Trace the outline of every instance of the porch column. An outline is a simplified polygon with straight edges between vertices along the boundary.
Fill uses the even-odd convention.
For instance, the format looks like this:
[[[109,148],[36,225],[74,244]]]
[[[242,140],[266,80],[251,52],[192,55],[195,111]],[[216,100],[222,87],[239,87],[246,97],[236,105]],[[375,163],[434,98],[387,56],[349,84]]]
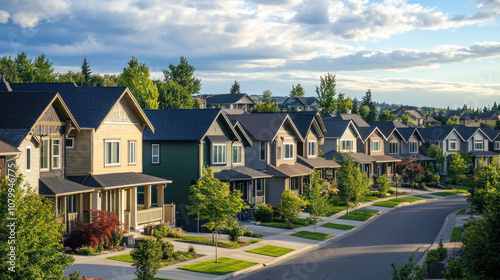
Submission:
[[[130,227],[136,229],[137,227],[137,187],[132,187],[130,190]]]
[[[96,191],[96,192],[91,193],[91,206],[95,206],[93,207],[97,210],[101,210],[101,193],[100,191]],[[92,207],[91,208],[92,210]]]
[[[61,200],[61,211],[65,214],[63,215],[64,223],[66,226],[65,230],[67,231],[68,227],[68,219],[67,202],[67,198],[65,195]]]
[[[124,193],[123,189],[119,189],[118,192],[117,196],[118,204],[117,213],[118,211],[118,218],[120,222],[124,223]]]
[[[151,185],[148,185],[144,186],[144,208],[147,209],[151,208]]]
[[[82,193],[78,194],[79,201],[78,206],[78,222],[83,222],[83,213],[84,207],[83,203],[84,199],[84,195],[85,194]]]
[[[58,198],[56,195],[54,198],[55,204],[54,202],[55,212],[56,217],[58,217]]]
[[[157,190],[157,193],[158,207],[163,207],[164,205],[164,192],[165,184],[161,184],[156,186]]]

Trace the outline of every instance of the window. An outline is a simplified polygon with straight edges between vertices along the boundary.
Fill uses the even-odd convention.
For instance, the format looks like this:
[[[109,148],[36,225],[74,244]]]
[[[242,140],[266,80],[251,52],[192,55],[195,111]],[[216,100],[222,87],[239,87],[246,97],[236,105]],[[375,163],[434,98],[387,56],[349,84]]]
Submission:
[[[49,139],[42,139],[41,143],[42,141],[40,152],[40,168],[41,170],[45,169],[45,170],[49,169]]]
[[[380,145],[380,141],[378,140],[376,141],[372,141],[372,151],[379,151],[381,150]]]
[[[70,213],[76,213],[77,211],[77,200],[76,195],[71,195],[67,196],[67,212]]]
[[[483,150],[484,148],[484,144],[483,140],[475,140],[474,143],[474,150]]]
[[[109,141],[105,141],[105,165],[119,165],[120,163],[120,141],[118,140],[107,140]]]
[[[293,159],[294,157],[294,144],[292,143],[284,143],[283,146],[283,159],[285,160],[289,159]]]
[[[129,164],[136,164],[136,147],[137,143],[134,141],[130,141],[129,144],[129,152],[128,156],[129,158]]]
[[[299,188],[299,177],[292,177],[294,178],[290,178],[290,190],[298,190]]]
[[[233,147],[233,163],[236,164],[241,164],[242,162],[242,146],[238,145],[234,146]]]
[[[346,151],[354,149],[353,148],[353,140],[342,140],[341,143],[341,147],[342,151]]]
[[[449,150],[457,150],[457,140],[455,139],[451,140],[449,140]]]
[[[154,164],[159,164],[160,162],[160,145],[158,144],[152,144],[151,149],[151,163]]]
[[[494,144],[494,149],[496,150],[500,150],[500,141],[495,141]]]
[[[256,182],[256,189],[258,193],[262,193],[263,191],[263,179],[257,179]]]
[[[53,139],[52,142],[52,168],[55,169],[59,169],[61,165],[60,162],[60,139]]]
[[[27,172],[31,171],[31,148],[32,147],[28,146],[26,148],[26,170]]]
[[[392,154],[397,154],[398,152],[398,143],[389,143],[389,153]]]
[[[68,148],[74,148],[74,138],[66,138],[65,143],[65,147]]]
[[[215,164],[225,164],[226,162],[226,144],[213,144],[213,146],[212,151],[213,149],[212,158],[212,163]]]
[[[418,142],[416,141],[411,141],[409,144],[409,152],[412,153],[417,153],[418,151]]]
[[[266,160],[267,150],[267,143],[263,141],[261,141],[260,144],[260,160],[262,161]]]
[[[316,141],[309,141],[308,144],[308,155],[311,156],[316,156]]]

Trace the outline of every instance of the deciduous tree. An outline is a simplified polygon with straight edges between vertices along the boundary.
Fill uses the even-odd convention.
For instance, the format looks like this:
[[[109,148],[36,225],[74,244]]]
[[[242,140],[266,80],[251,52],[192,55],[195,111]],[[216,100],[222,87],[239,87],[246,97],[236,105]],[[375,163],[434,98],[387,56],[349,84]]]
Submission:
[[[326,194],[326,190],[325,181],[320,178],[320,171],[317,170],[313,175],[309,184],[306,184],[305,187],[306,198],[309,205],[309,214],[311,218],[314,222],[314,228],[316,233],[316,224],[322,220],[327,213],[329,205],[329,200]]]
[[[304,97],[305,95],[305,91],[303,87],[302,87],[300,83],[296,86],[292,85],[292,89],[289,94],[290,97]]]
[[[466,179],[466,174],[468,173],[468,169],[467,165],[465,161],[461,156],[460,154],[456,153],[454,153],[450,162],[449,161],[448,169],[447,173],[449,177],[453,182],[454,183],[458,185],[459,184],[464,180]]]
[[[289,189],[285,189],[281,195],[281,199],[279,205],[279,211],[283,216],[286,222],[287,226],[291,226],[300,213],[305,207],[305,202],[298,196],[292,193]]]
[[[353,202],[357,208],[358,203],[362,200],[369,190],[370,181],[369,180],[365,173],[361,172],[361,171],[354,160],[350,154],[348,154],[343,157],[341,164],[341,167],[338,172],[337,177],[338,182],[337,185],[337,189],[339,189],[339,195],[344,202],[345,200],[347,207],[347,211],[346,215],[348,216],[349,212],[349,205]]]
[[[255,108],[255,112],[279,112],[280,110],[277,104],[272,100],[271,95],[272,94],[270,90],[265,90],[263,93],[263,97],[262,101],[257,104]]]
[[[338,107],[335,101],[336,90],[336,86],[335,75],[329,73],[323,77],[320,75],[320,87],[316,86],[316,91],[318,102],[320,109],[320,113],[323,115],[329,113],[333,111]]]
[[[142,108],[154,109],[158,109],[158,89],[150,78],[149,67],[147,67],[145,63],[139,63],[136,57],[132,56],[132,59],[128,62],[128,66],[124,68],[119,81],[119,85],[128,87],[138,101]]]
[[[444,169],[443,168],[443,165],[446,159],[445,158],[442,150],[439,146],[435,145],[431,145],[428,149],[426,153],[427,156],[435,159],[436,161],[436,167],[440,170]]]
[[[387,110],[383,110],[378,117],[378,120],[381,121],[394,121],[396,120],[396,116],[392,114]]]

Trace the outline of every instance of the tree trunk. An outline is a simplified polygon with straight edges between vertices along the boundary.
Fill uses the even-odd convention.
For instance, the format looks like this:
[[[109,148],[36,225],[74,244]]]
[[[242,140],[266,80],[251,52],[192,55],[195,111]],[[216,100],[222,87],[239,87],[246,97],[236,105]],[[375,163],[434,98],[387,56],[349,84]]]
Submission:
[[[218,238],[219,240],[218,235],[216,232],[215,245],[215,252],[216,250],[215,254],[216,258],[215,256],[215,261],[217,264],[218,260]]]

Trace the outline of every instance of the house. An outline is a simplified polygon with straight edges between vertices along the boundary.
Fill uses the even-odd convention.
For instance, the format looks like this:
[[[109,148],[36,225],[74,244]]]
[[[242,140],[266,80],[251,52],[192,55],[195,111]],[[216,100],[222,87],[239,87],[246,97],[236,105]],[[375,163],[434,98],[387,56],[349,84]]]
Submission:
[[[332,115],[333,118],[337,120],[352,120],[354,124],[358,127],[370,127],[370,125],[363,119],[357,114],[353,114],[347,113],[349,114],[338,114]]]
[[[441,148],[445,157],[451,156],[453,153],[457,153],[463,149],[463,144],[465,141],[461,135],[455,128],[455,126],[438,126],[434,127],[430,127],[418,130],[425,142],[425,146],[421,148],[424,154],[431,145],[435,145]],[[447,167],[446,161],[442,170],[441,171],[442,173],[446,173]]]
[[[491,139],[491,141],[489,143],[488,150],[493,152],[497,153],[497,157],[500,152],[500,130],[494,130],[488,127],[482,127],[481,129],[484,133],[488,135],[489,139]]]
[[[171,206],[164,205],[163,190],[170,180],[142,174],[142,133],[147,128],[155,130],[132,94],[126,87],[79,87],[71,83],[52,83],[34,84],[19,83],[10,85],[13,90],[21,91],[34,90],[51,90],[58,91],[68,108],[80,125],[78,129],[67,130],[65,138],[60,143],[61,151],[65,150],[65,154],[59,157],[66,159],[64,166],[67,179],[76,183],[72,185],[58,182],[43,182],[43,195],[56,197],[65,195],[67,213],[78,213],[74,216],[77,221],[88,220],[89,216],[82,217],[82,211],[89,209],[94,209],[115,212],[125,230],[141,231],[147,224],[171,221],[172,217],[167,217]],[[76,189],[77,184],[86,186],[87,191]],[[158,189],[156,197],[151,196],[152,188]]]
[[[427,115],[429,116],[426,116],[424,122],[426,127],[433,126],[438,126],[442,124],[443,123],[437,120],[433,117],[431,115]]]
[[[466,110],[460,109],[461,110],[456,110],[440,111],[436,112],[433,117],[440,121],[444,124],[451,118],[458,118],[459,124],[462,125],[474,127],[479,127],[480,125],[480,119],[475,114],[471,112]]]
[[[390,112],[391,114],[395,115],[398,121],[401,121],[404,115],[408,114],[410,118],[416,125],[421,126],[425,126],[425,117],[421,109],[414,106],[400,106],[400,107]]]
[[[234,122],[238,122],[252,141],[254,146],[245,148],[246,166],[273,176],[267,180],[266,191],[266,202],[275,205],[279,203],[282,193],[286,188],[297,194],[303,194],[303,184],[309,182],[309,177],[313,173],[313,169],[298,162],[297,157],[298,147],[304,143],[304,139],[289,115],[281,113],[253,113],[255,114],[237,115],[228,115],[229,119]]]
[[[414,157],[417,161],[419,163],[423,166],[427,166],[428,163],[436,159],[428,157],[420,152],[421,148],[425,143],[425,141],[419,131],[419,129],[415,128],[407,127],[409,128],[397,128],[398,132],[402,136],[404,141],[401,142],[401,149],[400,158],[402,159]]]
[[[472,166],[473,168],[477,167],[480,160],[486,164],[490,164],[493,157],[499,156],[497,152],[491,151],[489,149],[490,145],[489,143],[495,138],[490,138],[489,134],[485,133],[482,128],[461,126],[455,126],[456,131],[462,136],[464,142],[461,146],[461,150],[466,153],[471,157],[472,161]],[[447,159],[450,160],[452,156],[448,156]]]
[[[34,191],[52,199],[54,203],[56,212],[62,219],[66,225],[66,233],[69,233],[77,221],[83,221],[83,210],[92,209],[81,204],[77,207],[84,195],[87,195],[94,190],[86,186],[67,180],[67,155],[65,147],[69,133],[78,133],[81,129],[58,92],[32,92],[9,91],[0,93],[0,111],[4,114],[0,120],[0,140],[6,143],[1,147],[7,150],[7,153],[19,152],[17,157],[13,158],[12,162],[17,166],[19,172],[23,174],[24,180]]]
[[[288,97],[280,106],[283,112],[284,111],[289,112],[298,111],[296,112],[305,111],[318,111],[319,107],[319,105],[316,97]]]
[[[21,154],[21,152],[17,149],[6,143],[2,141],[0,141],[0,178],[2,178],[2,176],[7,176],[7,162],[14,158],[15,157]],[[1,184],[0,187],[1,189]]]
[[[206,109],[215,109],[219,108],[226,109],[241,109],[245,111],[250,111],[254,110],[256,104],[251,97],[246,94],[243,93],[239,94],[222,94],[212,95],[205,98]]]
[[[271,176],[250,168],[245,164],[248,160],[246,149],[254,144],[244,136],[242,138],[221,109],[187,109],[185,110],[145,110],[146,114],[156,128],[155,132],[149,130],[145,132],[143,152],[145,159],[143,163],[145,173],[156,176],[173,178],[173,183],[165,190],[165,198],[167,203],[175,203],[177,207],[177,225],[189,231],[197,231],[197,224],[194,217],[188,216],[186,206],[190,204],[188,199],[190,188],[202,176],[203,169],[207,166],[213,170],[216,178],[230,183],[231,188],[240,190],[247,202],[253,204],[260,202],[265,202],[265,180]]]
[[[500,121],[500,112],[493,110],[491,111],[482,113],[477,115],[481,124],[484,124],[492,126],[496,125],[496,121]]]

